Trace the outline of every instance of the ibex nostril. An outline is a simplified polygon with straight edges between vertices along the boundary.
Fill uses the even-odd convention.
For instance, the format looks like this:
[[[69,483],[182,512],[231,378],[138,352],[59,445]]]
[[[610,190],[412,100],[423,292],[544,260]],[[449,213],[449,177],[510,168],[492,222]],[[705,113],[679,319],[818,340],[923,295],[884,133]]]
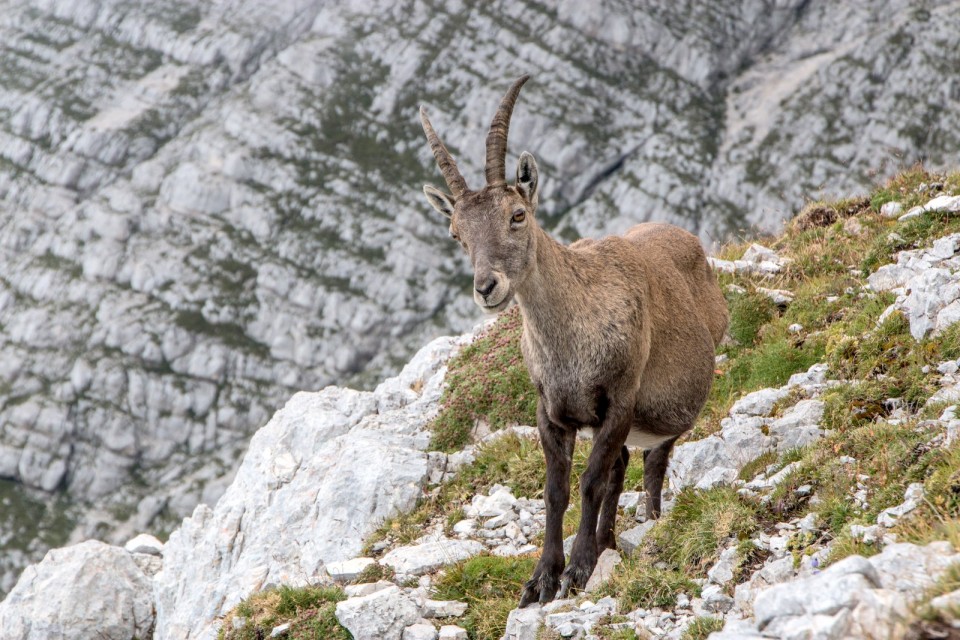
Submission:
[[[481,296],[485,297],[489,295],[495,288],[497,284],[497,280],[491,277],[486,280],[479,285],[475,284],[475,289]]]

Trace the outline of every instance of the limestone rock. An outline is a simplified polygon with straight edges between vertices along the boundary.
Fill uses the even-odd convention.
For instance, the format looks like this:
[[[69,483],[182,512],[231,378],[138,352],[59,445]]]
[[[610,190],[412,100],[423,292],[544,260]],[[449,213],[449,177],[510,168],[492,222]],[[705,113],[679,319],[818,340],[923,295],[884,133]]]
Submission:
[[[818,425],[823,415],[824,403],[819,400],[805,399],[798,402],[792,407],[786,410],[782,416],[771,423],[769,427],[770,434],[777,439],[777,449],[782,452],[805,446],[822,437],[823,431]]]
[[[901,518],[913,511],[920,505],[924,495],[923,483],[911,483],[905,491],[904,502],[899,505],[885,509],[877,516],[877,523],[886,527],[893,527],[898,521]]]
[[[546,614],[539,604],[534,603],[522,609],[518,608],[511,611],[508,616],[504,640],[537,640],[541,628]]]
[[[923,546],[906,543],[897,543],[886,546],[881,553],[870,558],[870,563],[877,571],[879,583],[883,588],[906,593],[918,593],[934,584],[949,566],[960,562],[960,554],[954,550],[949,542],[939,541]]]
[[[735,461],[737,469],[760,456],[773,448],[774,440],[768,435],[770,418],[752,417],[745,416],[738,414],[733,414],[721,421],[721,436],[731,459]]]
[[[758,626],[762,630],[776,618],[823,614],[832,615],[845,608],[851,608],[857,604],[860,591],[880,587],[879,575],[871,563],[859,556],[851,556],[829,567],[820,574],[809,578],[773,586],[759,594],[753,606]]]
[[[935,335],[960,319],[960,304],[955,304],[960,298],[960,263],[954,257],[960,248],[960,234],[952,234],[936,240],[932,248],[901,251],[897,256],[897,264],[880,266],[868,279],[869,284],[875,291],[897,291],[897,299],[889,309],[904,312],[910,323],[911,333],[918,340],[929,334]]]
[[[596,567],[587,582],[584,588],[584,592],[589,594],[595,591],[612,577],[617,567],[622,561],[620,553],[613,549],[606,549],[598,556]]]
[[[737,469],[726,467],[713,467],[705,472],[695,484],[695,488],[702,490],[710,489],[716,486],[729,485],[738,478],[739,473]]]
[[[339,582],[351,582],[357,578],[365,569],[376,564],[375,560],[371,558],[356,558],[348,560],[330,562],[326,563],[326,571],[332,579]]]
[[[405,628],[402,635],[402,640],[437,640],[438,636],[438,631],[432,624],[418,623]]]
[[[459,617],[464,615],[468,607],[467,603],[455,601],[443,601],[427,599],[424,603],[423,611],[423,615],[428,618],[438,618]]]
[[[396,548],[388,553],[381,559],[380,563],[392,568],[400,575],[418,576],[435,571],[444,565],[458,562],[480,553],[484,548],[483,544],[474,540],[463,540],[444,538],[420,544]]]
[[[130,540],[124,545],[124,549],[131,553],[146,554],[158,556],[162,556],[164,544],[155,537],[149,534],[140,534]]]
[[[930,600],[929,605],[934,610],[940,611],[943,616],[955,623],[958,619],[957,612],[960,612],[960,588],[946,594],[938,596]]]
[[[893,201],[882,204],[880,211],[880,215],[890,219],[897,218],[903,213],[903,207],[900,202]]]
[[[618,542],[625,554],[630,555],[641,545],[643,540],[655,523],[653,519],[642,523],[637,526],[620,533],[618,537]]]
[[[960,556],[948,542],[934,542],[923,547],[906,543],[890,544],[879,554],[868,559],[858,556],[850,556],[816,573],[788,582],[777,584],[759,592],[753,603],[755,626],[748,624],[743,629],[746,638],[759,631],[765,637],[864,638],[875,639],[904,637],[910,617],[910,600],[919,597],[942,576],[947,567],[960,561]],[[742,611],[748,611],[751,588],[746,585],[737,585],[737,606]],[[792,558],[788,556],[777,562],[790,563],[792,572]]]
[[[676,492],[684,487],[694,485],[700,480],[705,471],[716,467],[729,468],[737,468],[737,463],[731,457],[723,440],[715,434],[702,439],[686,442],[675,447],[672,456],[667,473],[670,488]]]
[[[438,640],[468,640],[468,632],[461,627],[454,625],[442,625],[439,630]]]
[[[899,217],[900,220],[907,220],[918,216],[930,211],[940,211],[953,212],[960,211],[960,196],[955,196],[944,195],[934,198],[923,205],[912,208],[904,214]]]
[[[731,547],[722,551],[716,563],[708,570],[707,574],[709,581],[715,584],[723,585],[731,581],[737,568],[739,556],[738,551],[736,547]]]
[[[380,580],[375,583],[364,583],[352,585],[348,585],[344,587],[345,594],[349,597],[362,597],[393,586],[392,582],[384,580]]]
[[[617,612],[616,600],[610,597],[601,598],[596,604],[586,600],[578,607],[571,608],[570,601],[555,601],[547,604],[544,608],[546,615],[544,622],[545,627],[564,637],[580,636],[585,633],[590,634],[601,620],[610,616]]]
[[[386,518],[413,506],[423,493],[430,470],[425,450],[430,438],[422,429],[430,418],[430,402],[422,399],[401,408],[379,414],[376,394],[329,387],[321,392],[296,394],[253,439],[234,481],[213,510],[203,504],[172,534],[164,549],[164,569],[156,578],[157,636],[173,640],[206,634],[216,619],[250,594],[272,584],[297,585],[327,580],[325,565],[354,558],[360,551],[364,537]],[[439,369],[431,379],[442,379],[443,371]],[[423,388],[431,388],[436,383],[427,381]]]
[[[768,416],[772,411],[775,405],[789,395],[789,390],[785,389],[764,389],[748,394],[734,403],[730,411],[731,415],[738,414],[749,416]]]
[[[0,604],[0,626],[5,640],[52,640],[74,638],[102,638],[110,640],[128,640],[135,637],[149,637],[155,624],[150,580],[140,569],[126,550],[96,541],[88,541],[77,545],[49,551],[39,564],[28,567],[12,590]]]
[[[336,604],[336,619],[351,633],[354,640],[402,640],[405,629],[419,620],[419,610],[416,604],[403,594],[398,587],[393,586],[362,597],[349,598]]]

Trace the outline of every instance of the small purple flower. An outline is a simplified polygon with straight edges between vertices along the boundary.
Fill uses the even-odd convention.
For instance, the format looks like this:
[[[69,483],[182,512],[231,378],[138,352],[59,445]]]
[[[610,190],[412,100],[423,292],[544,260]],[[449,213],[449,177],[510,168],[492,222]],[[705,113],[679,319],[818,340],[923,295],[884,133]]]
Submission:
[[[811,567],[815,569],[819,567],[820,561],[819,563],[819,558],[815,557],[814,556],[811,560]]]

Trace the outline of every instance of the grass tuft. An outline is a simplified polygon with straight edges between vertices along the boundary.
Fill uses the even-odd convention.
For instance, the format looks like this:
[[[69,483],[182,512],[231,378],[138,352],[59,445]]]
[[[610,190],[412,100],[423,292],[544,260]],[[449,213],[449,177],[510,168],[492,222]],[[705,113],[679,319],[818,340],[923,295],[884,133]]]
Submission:
[[[743,539],[754,533],[759,527],[756,507],[741,496],[732,487],[718,487],[704,491],[685,489],[678,494],[674,508],[663,516],[648,536],[656,551],[657,556],[687,575],[704,577],[709,566],[717,560],[723,544],[727,539]]]
[[[627,558],[618,566],[618,570],[610,580],[600,588],[599,594],[618,598],[621,611],[629,611],[637,608],[668,607],[675,605],[677,597],[680,593],[688,593],[691,597],[699,594],[699,586],[683,572],[672,568],[658,568],[656,556],[639,552]]]
[[[680,640],[705,640],[711,633],[721,631],[724,625],[724,620],[721,618],[707,616],[703,616],[693,620],[687,628]]]
[[[290,640],[313,640],[317,638],[328,640],[350,640],[352,636],[337,620],[335,614],[336,603],[347,598],[339,587],[328,587],[312,586],[296,588],[287,586],[256,593],[240,603],[225,617],[218,635],[218,640],[260,640],[269,636],[273,628],[284,623],[292,624],[284,636]]]
[[[478,421],[485,420],[493,431],[514,424],[535,424],[537,395],[523,361],[519,343],[523,323],[518,308],[514,307],[500,314],[494,324],[450,361],[446,378],[447,385],[441,400],[441,409],[431,428],[433,435],[430,449],[449,452],[458,450],[468,443]]]
[[[505,632],[507,615],[517,604],[523,585],[530,577],[536,565],[537,559],[532,557],[505,558],[496,556],[478,556],[446,569],[434,585],[434,596],[439,599],[464,601],[468,603],[468,611],[460,621],[473,640],[499,640]]]

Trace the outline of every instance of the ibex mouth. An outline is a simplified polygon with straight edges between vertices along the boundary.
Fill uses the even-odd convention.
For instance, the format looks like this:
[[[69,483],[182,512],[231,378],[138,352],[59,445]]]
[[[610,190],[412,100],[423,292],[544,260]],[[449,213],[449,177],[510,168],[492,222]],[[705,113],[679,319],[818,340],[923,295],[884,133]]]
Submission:
[[[479,296],[475,296],[475,301],[479,307],[488,313],[498,313],[507,307],[513,299],[513,292],[510,289],[498,303],[490,304]]]

